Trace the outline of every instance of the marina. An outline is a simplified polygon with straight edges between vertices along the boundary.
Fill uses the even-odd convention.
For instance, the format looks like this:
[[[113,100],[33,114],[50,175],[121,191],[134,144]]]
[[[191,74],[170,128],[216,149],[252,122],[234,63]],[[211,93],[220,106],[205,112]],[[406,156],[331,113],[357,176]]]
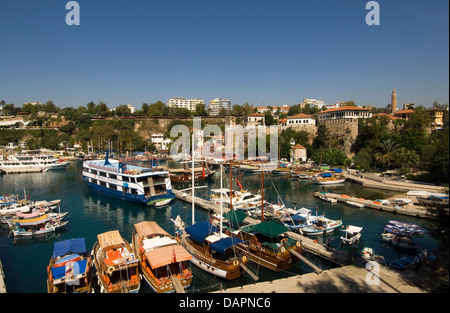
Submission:
[[[144,221],[155,221],[171,235],[175,234],[174,226],[170,219],[180,215],[189,226],[191,217],[190,184],[177,184],[172,191],[176,197],[169,205],[161,207],[153,207],[142,204],[123,201],[91,191],[81,180],[82,164],[73,162],[67,171],[8,175],[2,176],[1,187],[6,193],[13,194],[25,187],[30,197],[38,199],[60,199],[61,210],[68,213],[70,221],[65,228],[42,237],[28,238],[15,238],[7,227],[2,226],[0,236],[0,254],[5,274],[5,283],[8,292],[46,292],[46,268],[53,249],[54,242],[73,238],[86,238],[86,245],[89,251],[97,240],[98,234],[118,229],[124,239],[131,242],[135,224]],[[408,216],[395,215],[388,211],[357,209],[340,202],[334,204],[320,200],[316,195],[322,186],[306,183],[292,176],[265,174],[265,185],[270,186],[272,181],[286,205],[290,207],[306,207],[331,219],[342,219],[344,227],[351,225],[363,226],[361,245],[372,247],[377,255],[382,255],[388,263],[399,258],[394,246],[383,244],[380,235],[388,222],[394,219],[417,224],[426,229],[427,225],[426,219]],[[259,268],[251,262],[246,266],[258,276],[258,283],[275,281],[310,273],[324,273],[331,269],[344,267],[354,263],[355,254],[341,244],[339,237],[344,233],[339,230],[324,236],[306,237],[292,231],[288,232],[289,237],[300,242],[304,251],[299,262],[287,270],[277,273],[265,268]],[[255,279],[246,272],[240,277],[231,281],[217,278],[191,265],[193,276],[192,282],[185,292],[211,292],[224,289],[255,284]],[[207,180],[198,184],[207,186],[204,190],[196,190],[195,209],[195,218],[197,222],[209,221],[209,212],[220,212],[220,205],[210,203],[207,195],[211,195],[211,189],[218,188],[220,181],[218,172]],[[396,197],[397,193],[388,191],[375,191],[347,181],[344,185],[333,187],[336,194],[353,194],[359,198],[375,199]],[[439,243],[428,232],[415,239],[419,247],[426,247],[429,251],[437,248]],[[253,174],[243,174],[240,178],[241,183],[250,190],[259,189],[261,177]],[[277,194],[272,188],[265,191],[265,199],[276,202]],[[147,284],[142,283],[139,292],[152,292]],[[24,263],[27,257],[33,257],[34,261],[32,266]],[[244,219],[250,223],[258,223],[256,219],[248,216]],[[332,249],[327,249],[325,244],[330,238]]]

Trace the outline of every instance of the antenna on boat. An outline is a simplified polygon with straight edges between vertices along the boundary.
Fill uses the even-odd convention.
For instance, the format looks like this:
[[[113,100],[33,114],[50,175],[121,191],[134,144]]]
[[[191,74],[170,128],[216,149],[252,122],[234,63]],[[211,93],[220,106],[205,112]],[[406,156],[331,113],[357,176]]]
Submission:
[[[111,165],[111,163],[109,161],[109,153],[110,145],[110,141],[108,138],[108,144],[106,154],[105,161],[104,165]]]

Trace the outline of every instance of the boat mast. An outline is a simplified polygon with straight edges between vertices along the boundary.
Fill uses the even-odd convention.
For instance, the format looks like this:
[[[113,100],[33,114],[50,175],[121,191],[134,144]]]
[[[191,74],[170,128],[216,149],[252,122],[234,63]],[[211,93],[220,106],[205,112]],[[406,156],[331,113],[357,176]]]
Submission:
[[[261,179],[262,177],[261,186],[261,196],[262,194],[261,201],[261,221],[264,221],[264,176],[263,165],[261,161]]]
[[[192,225],[196,224],[195,223],[195,219],[194,204],[194,153],[195,145],[194,140],[195,136],[195,132],[193,130],[192,139],[192,195]]]
[[[232,200],[233,196],[232,189],[232,161],[230,158],[230,210],[233,210]]]
[[[223,162],[221,162],[220,165],[220,191],[221,189],[220,196],[220,237],[222,237],[223,229],[222,225],[223,205],[223,185],[222,176],[223,166]]]

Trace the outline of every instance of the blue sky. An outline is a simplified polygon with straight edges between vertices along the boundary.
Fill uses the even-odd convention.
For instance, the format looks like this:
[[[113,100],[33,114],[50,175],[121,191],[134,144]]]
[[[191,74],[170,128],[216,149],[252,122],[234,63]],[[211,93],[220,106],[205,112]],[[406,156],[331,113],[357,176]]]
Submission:
[[[233,104],[276,105],[300,103],[304,98],[320,99],[329,104],[339,101],[354,100],[357,105],[371,105],[384,108],[389,102],[392,89],[397,89],[399,105],[409,102],[428,107],[435,101],[449,104],[449,0],[380,0],[380,26],[368,26],[365,22],[367,1],[357,0],[132,0],[80,0],[80,26],[66,26],[66,0],[0,0],[0,99],[19,106],[28,101],[52,101],[59,107],[76,107],[103,100],[111,108],[124,104],[133,104],[138,110],[143,102],[167,101],[171,97],[201,98],[207,103],[217,97],[229,98]]]

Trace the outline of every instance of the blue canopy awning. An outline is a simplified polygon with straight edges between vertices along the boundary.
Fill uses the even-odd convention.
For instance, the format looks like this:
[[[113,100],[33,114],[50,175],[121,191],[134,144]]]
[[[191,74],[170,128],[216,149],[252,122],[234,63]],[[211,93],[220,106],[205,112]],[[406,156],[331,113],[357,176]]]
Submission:
[[[306,218],[303,216],[297,214],[295,216],[294,214],[291,218],[293,221],[297,221],[302,222],[306,221]]]
[[[333,174],[326,172],[328,173],[325,173],[319,174],[323,177],[331,177],[332,175]]]
[[[185,230],[193,239],[198,241],[201,242],[209,235],[219,230],[213,225],[207,221],[205,222],[200,222],[195,224],[191,226],[186,227]]]
[[[343,172],[342,169],[337,168],[333,168],[335,169],[331,169],[336,173],[342,173]]]
[[[86,251],[85,238],[74,238],[76,239],[71,239],[54,243],[53,259],[54,258],[64,255],[68,253],[81,253],[79,254],[86,253]]]
[[[86,272],[87,266],[87,260],[85,259],[74,263],[72,267],[74,272],[73,275],[75,277],[79,274],[83,274],[83,276]],[[51,268],[51,269],[54,279],[60,279],[66,276],[66,269],[65,265],[60,267],[55,267]]]
[[[214,251],[215,251],[221,254],[225,254],[225,251],[230,248],[240,243],[244,242],[244,241],[238,238],[234,237],[228,237],[221,239],[211,244],[210,243],[210,248]]]

